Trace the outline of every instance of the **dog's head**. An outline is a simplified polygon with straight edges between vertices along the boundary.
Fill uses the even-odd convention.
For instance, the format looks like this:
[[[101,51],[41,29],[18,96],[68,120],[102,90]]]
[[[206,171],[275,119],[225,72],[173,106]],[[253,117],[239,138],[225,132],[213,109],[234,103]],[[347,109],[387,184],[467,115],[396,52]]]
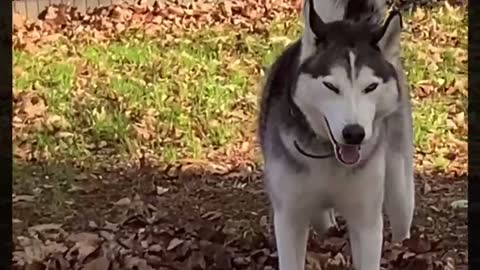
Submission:
[[[306,117],[310,125],[317,135],[331,141],[334,147],[337,159],[344,165],[356,165],[360,159],[362,145],[369,141],[376,128],[374,123],[394,112],[399,106],[401,97],[397,73],[393,63],[397,61],[400,49],[401,17],[399,13],[393,11],[382,26],[376,26],[361,22],[337,21],[325,24],[313,9],[313,0],[310,0],[310,8],[306,25],[314,36],[310,44],[302,40],[302,46],[311,46],[311,55],[305,57],[300,66],[296,88],[293,93],[293,100]]]

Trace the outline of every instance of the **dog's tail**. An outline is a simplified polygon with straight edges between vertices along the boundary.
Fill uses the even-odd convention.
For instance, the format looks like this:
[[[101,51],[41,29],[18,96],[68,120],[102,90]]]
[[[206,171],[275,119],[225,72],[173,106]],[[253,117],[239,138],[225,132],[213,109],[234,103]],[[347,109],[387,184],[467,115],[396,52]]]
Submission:
[[[376,24],[381,24],[385,18],[387,6],[387,0],[313,0],[314,4],[314,8],[316,12],[325,23],[338,20],[367,21]],[[303,13],[303,19],[304,23],[308,23],[308,15],[311,1],[307,0],[304,0]]]
[[[377,23],[381,24],[385,16],[387,5],[387,0],[314,0],[315,10],[322,20],[326,23],[333,21],[344,20],[351,20],[355,21],[364,20],[368,21],[372,23]],[[303,9],[303,14],[304,22],[308,11],[308,6],[310,1],[304,0]]]
[[[304,31],[302,37],[302,45],[300,57],[300,62],[302,62],[314,53],[316,49],[314,40],[315,38],[310,26],[309,16],[311,5],[313,3],[315,12],[320,16],[321,20],[325,23],[342,20],[359,21],[364,21],[373,24],[380,25],[382,24],[386,14],[387,6],[386,0],[304,0],[303,13]]]

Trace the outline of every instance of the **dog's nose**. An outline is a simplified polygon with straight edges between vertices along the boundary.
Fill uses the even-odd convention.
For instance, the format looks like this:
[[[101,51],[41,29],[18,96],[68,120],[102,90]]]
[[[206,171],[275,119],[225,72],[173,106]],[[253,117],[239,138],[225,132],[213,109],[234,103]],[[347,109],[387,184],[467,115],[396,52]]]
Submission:
[[[362,142],[365,136],[365,132],[363,127],[357,124],[350,124],[345,126],[342,132],[342,134],[346,143],[354,145],[359,144]]]

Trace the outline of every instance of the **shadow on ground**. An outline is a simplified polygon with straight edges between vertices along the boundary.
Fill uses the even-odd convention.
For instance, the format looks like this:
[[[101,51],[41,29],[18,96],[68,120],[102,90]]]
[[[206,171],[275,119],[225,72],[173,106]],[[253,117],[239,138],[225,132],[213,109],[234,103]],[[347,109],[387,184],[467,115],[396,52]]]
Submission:
[[[15,259],[18,269],[25,269],[28,263],[55,267],[51,269],[270,269],[276,269],[276,257],[274,243],[271,234],[267,199],[262,190],[261,172],[237,172],[222,176],[205,174],[199,175],[194,172],[175,173],[149,166],[125,167],[113,169],[80,169],[64,163],[45,165],[16,165],[14,171],[14,223]],[[456,269],[466,269],[467,230],[465,209],[455,207],[451,204],[466,197],[466,177],[457,178],[417,175],[417,205],[413,240],[397,245],[389,243],[390,233],[387,224],[382,265],[387,269],[446,269],[450,264]],[[332,230],[324,241],[311,234],[307,263],[309,269],[349,269],[350,254],[344,222],[340,219],[340,230]],[[43,251],[33,255],[30,249]]]

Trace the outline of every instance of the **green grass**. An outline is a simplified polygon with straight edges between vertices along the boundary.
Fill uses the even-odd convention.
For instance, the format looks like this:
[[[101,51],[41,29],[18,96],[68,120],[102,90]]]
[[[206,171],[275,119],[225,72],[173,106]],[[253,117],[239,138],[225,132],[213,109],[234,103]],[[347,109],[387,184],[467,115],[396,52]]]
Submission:
[[[447,101],[443,100],[437,101],[427,100],[415,104],[413,117],[416,124],[414,127],[414,145],[426,152],[431,152],[432,139],[433,141],[436,137],[445,135],[448,131],[447,125],[448,113]]]
[[[243,142],[253,141],[261,70],[270,64],[287,45],[295,39],[301,28],[295,20],[285,22],[277,22],[271,25],[268,36],[225,29],[221,31],[204,30],[172,40],[167,40],[162,37],[127,36],[104,43],[92,44],[60,42],[51,47],[44,48],[34,55],[14,50],[14,66],[22,71],[14,79],[15,95],[20,96],[26,93],[33,93],[44,99],[48,107],[46,115],[35,123],[33,119],[25,119],[26,126],[20,131],[28,137],[14,139],[16,149],[25,148],[37,155],[47,152],[50,159],[65,160],[86,160],[94,158],[100,153],[126,157],[137,157],[140,149],[157,155],[160,160],[171,162],[184,158],[201,159],[214,150],[222,153]],[[445,94],[445,90],[459,85],[459,81],[466,80],[466,36],[461,35],[466,27],[466,20],[447,18],[447,13],[441,16],[433,11],[433,19],[445,30],[459,29],[460,46],[451,48],[440,42],[434,43],[443,33],[434,33],[423,39],[410,35],[411,31],[405,31],[402,56],[410,84],[415,90],[418,85],[431,85],[434,90],[427,99],[423,99],[414,107],[415,131],[415,145],[422,149],[429,149],[433,140],[448,140],[446,125],[449,115],[448,107],[451,101]],[[406,20],[406,25],[414,25],[412,14]],[[420,24],[416,26],[427,31],[428,25]],[[463,11],[456,11],[459,18]],[[413,97],[419,99],[414,90]]]
[[[254,34],[227,28],[186,33],[174,40],[163,36],[147,37],[140,34],[126,35],[116,39],[97,43],[78,41],[70,42],[63,39],[32,54],[14,49],[14,151],[17,156],[14,166],[14,190],[17,195],[32,194],[36,203],[16,204],[15,218],[23,219],[22,226],[28,227],[30,222],[39,223],[54,217],[61,221],[68,215],[75,213],[73,201],[79,202],[71,188],[82,185],[76,178],[85,171],[103,175],[102,166],[110,167],[139,158],[145,153],[152,155],[161,161],[172,163],[185,158],[201,160],[217,156],[235,159],[249,159],[257,164],[261,163],[255,144],[255,127],[262,70],[270,65],[288,44],[295,40],[302,28],[297,18],[271,24],[267,34]],[[466,112],[466,18],[464,10],[437,9],[423,14],[413,12],[405,17],[406,29],[402,37],[403,61],[412,90],[414,117],[414,142],[418,151],[428,154],[417,158],[429,161],[436,169],[447,171],[450,165],[444,154],[457,150],[452,144],[452,138],[466,142],[466,129],[451,127],[460,112]],[[48,108],[39,115],[30,115],[23,100],[41,98]],[[248,142],[247,153],[239,151]],[[430,89],[426,96],[419,88]],[[448,93],[453,87],[459,91]],[[43,161],[39,165],[31,160]]]

